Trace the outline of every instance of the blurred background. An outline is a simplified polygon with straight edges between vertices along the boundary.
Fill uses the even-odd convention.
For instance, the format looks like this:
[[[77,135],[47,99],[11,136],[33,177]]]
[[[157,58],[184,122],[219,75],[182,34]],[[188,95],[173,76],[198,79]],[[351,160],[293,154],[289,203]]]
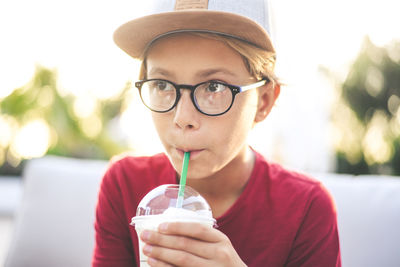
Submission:
[[[105,1],[101,0],[68,1],[52,0],[1,0],[0,5],[0,250],[0,266],[7,250],[14,222],[13,214],[20,202],[22,185],[20,176],[28,160],[48,155],[107,160],[120,154],[149,155],[163,151],[152,125],[149,111],[141,104],[137,91],[131,88],[131,83],[137,79],[139,63],[129,57],[114,44],[112,38],[113,31],[124,22],[147,13],[152,7],[150,1],[128,0]],[[377,174],[400,175],[400,15],[400,2],[396,0],[341,0],[329,1],[307,0],[271,0],[272,36],[277,52],[276,72],[284,84],[279,99],[267,120],[256,126],[250,137],[250,144],[269,159],[283,164],[288,168],[314,173],[331,172],[357,174]]]
[[[0,7],[0,175],[20,175],[27,160],[49,154],[71,157],[105,159],[124,153],[146,156],[163,150],[151,123],[150,115],[140,102],[137,92],[131,88],[131,82],[136,79],[139,64],[116,47],[112,40],[113,31],[122,23],[146,13],[151,7],[151,3],[130,0],[98,1],[2,0]],[[277,74],[284,84],[280,98],[267,121],[255,127],[249,142],[269,158],[291,168],[315,172],[334,172],[360,174],[375,173],[400,175],[400,29],[399,2],[392,0],[373,1],[349,0],[324,1],[310,0],[300,1],[272,0],[273,25],[272,34],[277,51]]]

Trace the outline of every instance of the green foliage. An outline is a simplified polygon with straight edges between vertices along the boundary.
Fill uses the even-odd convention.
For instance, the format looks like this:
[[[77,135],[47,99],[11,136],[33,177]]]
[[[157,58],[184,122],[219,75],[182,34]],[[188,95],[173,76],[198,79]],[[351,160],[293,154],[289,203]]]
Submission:
[[[377,47],[366,37],[362,50],[354,62],[346,79],[340,86],[342,101],[336,108],[334,118],[337,126],[341,132],[341,141],[337,147],[337,171],[342,173],[367,174],[371,173],[378,174],[389,174],[400,175],[400,42],[395,42],[385,47]]]
[[[21,88],[15,90],[0,102],[0,117],[4,117],[13,118],[14,123],[18,126],[14,133],[25,124],[35,119],[41,119],[46,122],[51,133],[51,140],[46,154],[84,158],[107,159],[128,149],[122,144],[113,139],[107,128],[110,122],[120,114],[123,101],[128,90],[128,86],[117,96],[111,99],[102,100],[95,98],[96,107],[95,112],[86,118],[79,117],[74,110],[74,104],[77,98],[72,95],[61,95],[57,83],[57,73],[53,70],[48,69],[41,67],[37,67],[36,72],[31,82]],[[18,157],[18,155],[12,155],[10,144],[9,146],[0,150],[5,155],[0,155],[0,158],[7,159]],[[2,169],[10,171],[6,160]],[[21,155],[17,162],[18,163],[25,158]],[[11,165],[17,167],[14,161]],[[94,127],[97,131],[92,131]],[[33,138],[31,142],[36,142]]]

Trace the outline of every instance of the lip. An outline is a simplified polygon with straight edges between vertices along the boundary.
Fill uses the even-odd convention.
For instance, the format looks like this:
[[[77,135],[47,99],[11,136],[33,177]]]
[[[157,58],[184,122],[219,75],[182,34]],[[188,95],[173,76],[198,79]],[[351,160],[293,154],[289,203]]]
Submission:
[[[190,159],[193,160],[197,158],[202,151],[204,151],[204,149],[188,149],[176,148],[178,155],[182,160],[184,156],[185,151],[186,152],[190,152]]]

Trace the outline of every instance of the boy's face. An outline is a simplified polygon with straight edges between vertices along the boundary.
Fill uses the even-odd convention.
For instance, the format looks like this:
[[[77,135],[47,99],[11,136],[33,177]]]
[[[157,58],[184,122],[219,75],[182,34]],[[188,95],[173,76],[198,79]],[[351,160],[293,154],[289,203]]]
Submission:
[[[182,94],[178,104],[174,109],[166,113],[158,113],[152,112],[152,116],[156,129],[170,159],[176,170],[180,173],[184,151],[191,151],[188,179],[200,179],[213,176],[229,164],[238,164],[245,159],[247,148],[246,141],[248,134],[255,122],[262,120],[266,116],[265,111],[262,107],[268,104],[269,97],[261,93],[265,88],[250,90],[237,95],[231,109],[223,115],[214,117],[201,114],[192,103],[189,90],[181,89]],[[147,59],[147,79],[155,78],[168,80],[178,84],[187,84],[192,85],[211,80],[216,80],[235,85],[248,85],[256,81],[248,72],[240,55],[235,51],[219,41],[190,35],[177,35],[160,40],[150,49]]]

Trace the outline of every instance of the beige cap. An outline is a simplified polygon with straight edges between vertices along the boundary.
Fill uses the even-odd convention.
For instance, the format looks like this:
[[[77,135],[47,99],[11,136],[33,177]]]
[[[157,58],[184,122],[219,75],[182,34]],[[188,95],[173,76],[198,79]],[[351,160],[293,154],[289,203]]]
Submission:
[[[117,29],[114,34],[114,40],[117,45],[128,54],[134,58],[140,58],[146,47],[156,40],[166,35],[181,32],[204,32],[215,33],[240,39],[268,51],[275,52],[274,48],[268,33],[269,27],[269,15],[267,2],[263,0],[242,0],[238,1],[224,0],[155,0],[153,14],[135,19],[124,24]]]

